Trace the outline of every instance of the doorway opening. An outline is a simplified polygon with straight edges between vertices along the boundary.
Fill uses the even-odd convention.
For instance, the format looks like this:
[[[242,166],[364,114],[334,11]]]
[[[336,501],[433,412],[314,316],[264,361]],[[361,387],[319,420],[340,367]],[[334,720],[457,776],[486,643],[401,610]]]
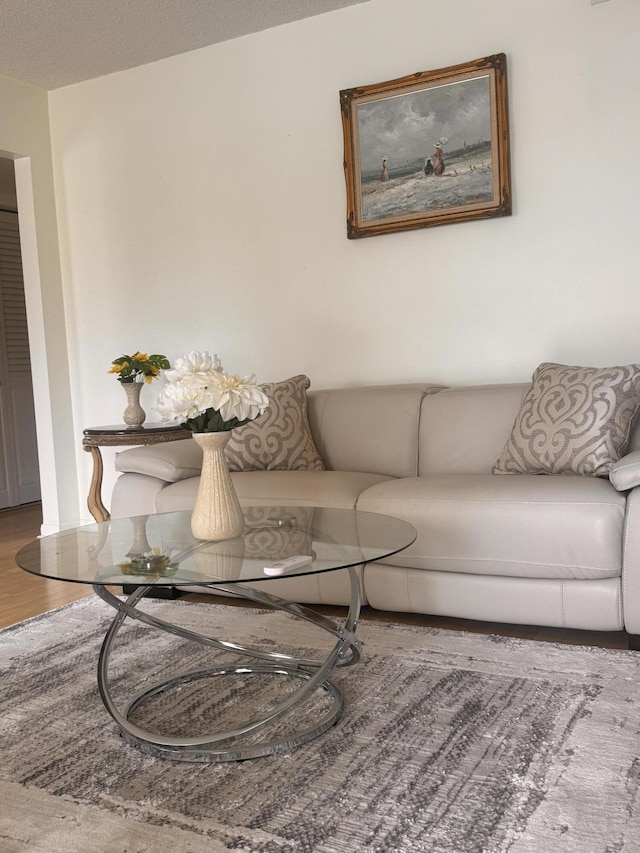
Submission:
[[[0,509],[18,506],[39,501],[41,496],[34,402],[20,240],[14,165],[11,159],[0,157]]]

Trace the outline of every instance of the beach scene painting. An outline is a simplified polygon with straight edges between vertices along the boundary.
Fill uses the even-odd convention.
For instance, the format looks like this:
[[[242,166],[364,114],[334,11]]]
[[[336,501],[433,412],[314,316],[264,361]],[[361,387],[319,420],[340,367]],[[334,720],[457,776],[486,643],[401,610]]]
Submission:
[[[382,84],[341,91],[341,99],[345,150],[344,166],[347,189],[347,233],[352,238],[482,218],[510,215],[511,209],[505,56],[501,54],[439,71],[423,72]]]

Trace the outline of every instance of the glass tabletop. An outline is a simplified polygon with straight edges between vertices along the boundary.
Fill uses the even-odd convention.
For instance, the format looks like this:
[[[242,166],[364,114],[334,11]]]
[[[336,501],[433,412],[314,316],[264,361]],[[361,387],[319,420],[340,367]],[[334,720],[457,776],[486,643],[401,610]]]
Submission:
[[[190,530],[191,511],[166,513],[111,520],[67,530],[35,540],[17,553],[16,562],[25,571],[48,578],[99,585],[148,585],[169,586],[264,581],[273,578],[265,569],[284,559],[295,556],[310,558],[306,565],[288,571],[280,577],[298,576],[340,569],[386,558],[408,547],[416,539],[416,531],[411,525],[397,518],[355,510],[302,506],[256,506],[244,508],[245,526],[243,536],[216,542],[195,539]]]

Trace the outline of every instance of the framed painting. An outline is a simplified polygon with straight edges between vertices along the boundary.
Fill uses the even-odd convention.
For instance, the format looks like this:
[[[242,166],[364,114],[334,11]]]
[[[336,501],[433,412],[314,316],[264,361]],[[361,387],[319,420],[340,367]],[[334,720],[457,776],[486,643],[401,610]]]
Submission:
[[[350,239],[419,228],[510,215],[511,203],[507,78],[505,54],[498,54],[471,62],[434,71],[422,72],[387,82],[344,90],[340,94],[344,140],[344,163],[347,199],[347,235]]]

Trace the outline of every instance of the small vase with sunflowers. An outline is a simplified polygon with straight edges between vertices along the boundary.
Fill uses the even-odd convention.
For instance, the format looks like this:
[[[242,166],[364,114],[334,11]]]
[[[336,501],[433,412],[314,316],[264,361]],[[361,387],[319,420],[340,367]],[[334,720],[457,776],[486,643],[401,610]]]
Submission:
[[[149,355],[138,351],[132,355],[123,355],[113,361],[111,369],[107,372],[118,374],[117,378],[124,389],[127,396],[127,405],[123,414],[123,420],[127,427],[134,429],[140,427],[146,419],[146,414],[140,403],[140,394],[143,383],[151,383],[154,379],[159,377],[162,370],[170,369],[171,365],[166,356],[158,354]]]

